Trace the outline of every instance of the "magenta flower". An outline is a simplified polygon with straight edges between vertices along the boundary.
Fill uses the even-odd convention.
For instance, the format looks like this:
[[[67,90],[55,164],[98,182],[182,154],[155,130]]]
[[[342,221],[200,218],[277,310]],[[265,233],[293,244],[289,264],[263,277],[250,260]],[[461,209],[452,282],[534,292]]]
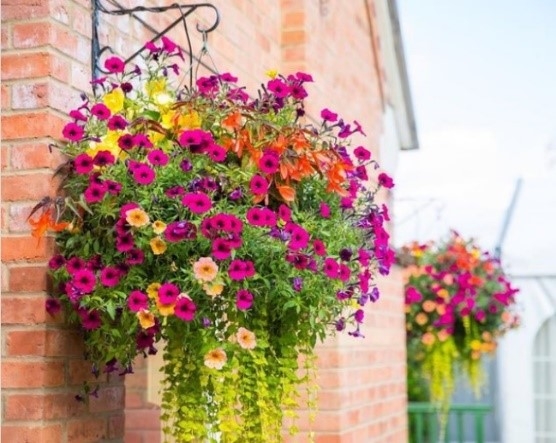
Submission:
[[[421,293],[414,287],[412,286],[408,286],[405,292],[405,304],[410,305],[408,304],[418,303],[422,301],[423,297]]]
[[[368,180],[368,176],[366,167],[363,165],[356,167],[355,172],[358,179],[364,181]]]
[[[98,151],[93,160],[94,165],[99,166],[105,166],[116,163],[115,162],[115,158],[113,154],[109,151],[103,150],[99,151]]]
[[[121,192],[122,188],[122,184],[118,182],[110,180],[107,180],[104,182],[107,192],[112,195],[117,195]]]
[[[49,269],[54,270],[56,270],[60,268],[65,265],[66,261],[63,255],[58,254],[56,255],[55,255],[49,260],[48,265]]]
[[[244,311],[249,309],[252,307],[254,296],[253,298],[253,294],[243,288],[236,293],[236,306],[239,310]]]
[[[308,244],[309,240],[309,233],[305,229],[300,226],[290,222],[286,227],[286,232],[290,232],[290,240],[288,244],[288,247],[293,250],[297,250],[305,248]]]
[[[225,260],[231,256],[232,248],[229,241],[225,239],[221,238],[216,238],[212,244],[212,256],[216,259],[221,260]]]
[[[119,283],[121,274],[118,268],[107,266],[101,271],[100,280],[102,285],[106,287],[114,287]]]
[[[281,80],[276,78],[277,79],[270,80],[267,85],[268,90],[272,92],[277,98],[283,98],[287,97],[290,92],[290,87],[285,83]]]
[[[133,170],[132,175],[136,183],[143,185],[149,185],[154,181],[156,176],[155,172],[152,168],[145,164],[140,164]]]
[[[313,250],[315,254],[319,256],[323,256],[326,255],[326,249],[325,245],[321,240],[317,239],[316,239],[314,240],[313,241]]]
[[[339,266],[338,277],[341,281],[345,282],[349,281],[349,280],[351,276],[351,272],[350,268],[346,265],[344,264],[340,264]]]
[[[85,122],[87,121],[87,117],[79,110],[77,109],[73,109],[75,110],[70,111],[69,116],[76,121],[81,121]]]
[[[279,159],[279,155],[273,151],[267,150],[263,156],[260,159],[258,163],[259,168],[263,173],[268,174],[272,174],[278,171],[280,166]]]
[[[187,207],[188,207],[190,211],[196,214],[200,214],[204,213],[208,211],[212,208],[212,202],[209,196],[202,192],[195,193],[189,193],[185,194],[182,200],[182,204]]]
[[[332,258],[325,258],[323,266],[323,270],[326,276],[330,278],[337,278],[339,275],[339,266],[337,262]]]
[[[326,218],[326,219],[330,218],[331,212],[330,213],[330,208],[326,203],[322,202],[320,204],[320,213],[321,217]]]
[[[100,313],[96,310],[88,310],[84,308],[78,308],[77,312],[81,320],[82,327],[87,330],[93,330],[99,328],[101,324],[101,320]]]
[[[395,186],[394,185],[392,178],[385,173],[380,173],[378,177],[378,183],[382,186],[388,189],[390,189]]]
[[[93,105],[91,109],[91,114],[95,116],[100,120],[107,120],[111,115],[111,113],[108,107],[102,103],[98,103],[94,105]]]
[[[354,313],[354,318],[357,323],[362,323],[364,319],[364,312],[361,308]]]
[[[136,146],[140,148],[147,149],[149,149],[153,147],[153,145],[149,138],[146,134],[139,133],[132,136],[132,146]]]
[[[118,115],[113,115],[108,121],[107,125],[110,130],[123,130],[127,127],[128,123],[122,116]]]
[[[247,222],[253,226],[263,226],[263,215],[260,208],[256,207],[253,207],[249,208],[246,214],[246,218]]]
[[[308,96],[308,94],[306,90],[303,86],[299,85],[292,85],[290,88],[291,95],[294,99],[298,100],[302,100]]]
[[[155,166],[164,166],[168,164],[169,160],[169,156],[160,149],[155,149],[157,150],[152,150],[147,154],[147,158],[150,163]]]
[[[251,277],[255,274],[255,269],[253,263],[250,261],[244,261],[236,259],[231,262],[228,270],[228,274],[232,280],[239,281]]]
[[[120,252],[127,252],[131,250],[135,247],[135,245],[133,237],[130,233],[126,233],[122,235],[118,235],[116,238],[116,249]]]
[[[119,215],[120,217],[125,219],[127,215],[127,211],[130,211],[128,210],[139,208],[140,206],[138,203],[134,202],[128,202],[121,206],[119,213]]]
[[[190,298],[186,297],[179,297],[175,305],[175,313],[176,317],[180,318],[181,320],[189,322],[193,320],[195,316],[196,310],[196,306],[194,302]]]
[[[197,234],[196,227],[192,223],[185,221],[176,221],[167,225],[166,229],[164,232],[164,236],[167,241],[175,243],[184,240],[191,240],[195,238]]]
[[[126,253],[126,264],[131,265],[139,265],[143,263],[144,261],[144,257],[145,257],[144,253],[141,249],[135,248],[130,250]]]
[[[94,290],[96,283],[96,279],[94,274],[91,270],[87,269],[83,269],[74,273],[72,277],[71,284],[77,289],[83,293],[87,294],[92,292]]]
[[[366,161],[370,159],[371,157],[371,152],[361,146],[355,148],[354,153],[355,157],[360,161]]]
[[[76,174],[87,174],[91,172],[93,168],[93,160],[90,156],[85,153],[82,153],[75,157],[74,162],[74,166]]]
[[[287,205],[283,204],[281,204],[278,209],[278,215],[280,219],[286,222],[290,222],[291,220],[291,210]]]
[[[82,140],[84,133],[84,128],[75,123],[71,122],[67,123],[63,129],[63,136],[70,141],[77,142]]]
[[[61,311],[61,304],[59,300],[51,297],[46,300],[45,304],[45,308],[49,315],[54,316]]]
[[[118,145],[122,150],[126,151],[132,149],[135,145],[135,139],[133,135],[129,134],[125,134],[121,136],[120,136],[118,140]]]
[[[338,118],[338,115],[335,113],[326,108],[321,111],[321,118],[325,121],[332,122],[336,122]]]
[[[214,144],[210,146],[209,146],[207,150],[207,153],[210,158],[215,162],[224,162],[226,158],[227,154],[226,150],[222,147],[218,145]]]
[[[101,201],[104,197],[107,191],[105,185],[97,182],[92,182],[85,190],[83,194],[86,202],[90,204],[93,203],[97,203]]]
[[[147,294],[146,294],[141,291],[137,290],[132,290],[128,296],[127,301],[127,305],[130,311],[134,312],[138,312],[143,310],[148,309],[148,298]]]
[[[69,259],[68,259],[66,263],[66,269],[69,274],[73,276],[76,272],[86,269],[86,262],[82,259],[79,257],[73,257]]]
[[[171,304],[175,303],[180,293],[180,289],[175,285],[171,283],[165,283],[160,286],[158,291],[159,299],[162,304]]]
[[[106,59],[104,65],[107,71],[111,73],[121,73],[125,70],[125,65],[124,61],[120,58],[116,56],[109,57],[111,58]]]
[[[251,180],[250,183],[250,188],[252,193],[258,195],[262,194],[266,194],[268,192],[269,184],[267,180],[263,177],[259,175],[254,175]]]

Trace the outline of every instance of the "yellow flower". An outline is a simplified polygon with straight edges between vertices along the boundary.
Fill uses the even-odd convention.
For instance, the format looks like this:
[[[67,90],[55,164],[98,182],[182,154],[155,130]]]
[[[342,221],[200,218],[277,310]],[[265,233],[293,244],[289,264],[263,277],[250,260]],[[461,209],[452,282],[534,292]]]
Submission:
[[[270,69],[265,72],[265,74],[266,76],[272,79],[276,78],[278,74],[278,71],[275,69]]]
[[[192,111],[184,115],[180,115],[177,122],[180,129],[193,129],[200,128],[202,121],[200,115],[196,111]]]
[[[137,311],[136,315],[142,328],[147,329],[155,325],[155,317],[153,313],[147,310],[143,310],[138,312]]]
[[[153,230],[156,234],[160,234],[164,232],[165,230],[167,225],[163,222],[159,220],[158,220],[152,223],[152,225]]]
[[[169,304],[165,304],[161,303],[159,299],[157,293],[156,301],[156,305],[158,310],[160,314],[161,315],[166,317],[167,316],[173,315],[175,310],[175,303]]]
[[[218,265],[209,257],[201,257],[198,261],[193,264],[193,269],[196,280],[197,279],[204,282],[209,282],[213,280],[217,276],[218,270]]]
[[[256,346],[256,338],[254,333],[245,328],[240,327],[236,334],[237,341],[240,346],[244,349],[254,349]]]
[[[126,220],[131,226],[136,227],[142,227],[150,223],[149,217],[147,213],[143,210],[139,208],[134,208],[126,211]]]
[[[118,142],[119,138],[124,134],[120,131],[114,131],[108,130],[106,135],[102,137],[100,142],[90,142],[89,149],[85,150],[88,155],[94,158],[97,152],[104,150],[109,151],[115,158],[119,158],[120,160],[124,160],[128,155],[119,147]]]
[[[115,89],[105,95],[103,99],[104,104],[108,107],[113,114],[117,113],[123,109],[125,96],[123,91],[119,88],[115,88]]]
[[[447,298],[449,296],[449,292],[444,288],[437,290],[437,295],[442,298]]]
[[[481,342],[478,340],[472,340],[470,344],[470,348],[475,351],[477,351],[481,349]]]
[[[219,282],[212,282],[210,283],[206,283],[203,285],[203,289],[206,293],[208,295],[212,297],[214,297],[220,295],[223,291],[224,286],[223,283]]]
[[[166,78],[162,77],[151,80],[149,81],[148,81],[145,87],[146,91],[149,96],[150,97],[152,97],[156,94],[161,93],[166,91]]]
[[[149,298],[156,299],[158,295],[158,291],[161,286],[161,283],[157,282],[152,282],[147,288],[147,296],[148,294]]]
[[[204,363],[207,367],[218,370],[222,369],[225,364],[227,360],[227,356],[224,350],[220,348],[218,348],[208,352],[204,357]]]
[[[149,243],[153,252],[154,255],[160,255],[164,253],[167,249],[167,245],[161,237],[156,237],[152,239],[151,239]]]

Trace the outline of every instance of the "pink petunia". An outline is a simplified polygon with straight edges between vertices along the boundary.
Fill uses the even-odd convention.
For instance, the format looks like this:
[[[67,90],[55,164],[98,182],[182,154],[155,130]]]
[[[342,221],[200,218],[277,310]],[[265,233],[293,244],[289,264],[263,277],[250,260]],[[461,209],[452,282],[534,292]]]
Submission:
[[[74,164],[75,172],[78,174],[86,174],[90,173],[93,169],[94,163],[93,165],[93,160],[89,155],[85,153],[81,153],[75,157],[73,164]]]
[[[152,150],[147,154],[147,158],[150,163],[155,166],[163,166],[167,165],[169,161],[169,157],[165,152],[160,149],[155,149],[157,150]]]
[[[209,196],[202,192],[195,193],[189,193],[185,194],[182,200],[182,204],[187,207],[188,207],[190,211],[196,214],[200,214],[204,213],[208,211],[212,208],[212,202]]]
[[[175,285],[171,283],[163,283],[158,290],[158,294],[160,303],[165,304],[171,304],[175,303],[177,299],[180,292],[179,288]]]
[[[337,278],[339,274],[339,266],[337,262],[332,258],[327,258],[324,260],[323,267],[323,271],[327,277],[332,278]]]
[[[326,108],[321,111],[321,118],[325,121],[332,122],[336,122],[338,118],[338,114],[335,113]]]
[[[125,118],[120,115],[113,115],[108,121],[107,125],[109,129],[114,131],[117,130],[123,130],[127,127],[128,123],[125,119]]]
[[[102,150],[97,152],[93,160],[94,165],[99,166],[105,166],[110,165],[115,163],[115,158],[113,154],[109,151],[105,150]]]
[[[269,81],[267,85],[267,89],[273,93],[277,98],[283,98],[287,97],[290,92],[290,87],[283,81],[277,78]]]
[[[65,125],[62,132],[64,137],[68,140],[75,142],[81,141],[83,139],[84,131],[83,127],[75,123],[71,122]]]
[[[79,308],[77,312],[81,320],[82,327],[87,330],[91,330],[98,329],[101,324],[101,317],[99,311],[95,310],[88,310],[84,308]]]
[[[68,259],[66,263],[66,268],[67,272],[71,275],[73,275],[77,272],[82,270],[86,268],[86,264],[85,260],[84,260],[79,257],[73,257],[69,259]]]
[[[321,202],[320,205],[320,213],[321,217],[326,218],[326,219],[330,218],[331,212],[330,213],[330,208],[327,203]]]
[[[86,202],[90,204],[93,203],[97,203],[101,201],[104,197],[107,191],[105,185],[97,182],[93,182],[86,188],[83,194]]]
[[[244,261],[236,259],[231,262],[228,270],[228,274],[232,280],[239,281],[251,277],[255,274],[255,269],[253,263],[250,261]]]
[[[253,294],[243,288],[236,293],[236,307],[240,310],[244,311],[249,309],[252,307],[254,296],[253,298]]]
[[[354,155],[360,162],[369,160],[371,157],[371,152],[361,146],[358,147],[354,149]]]
[[[111,73],[121,73],[125,70],[125,65],[124,61],[120,58],[116,56],[112,56],[112,57],[106,59],[104,65],[107,71]]]
[[[108,266],[101,270],[100,278],[101,284],[106,287],[112,287],[117,286],[120,280],[121,275],[117,267]]]
[[[380,173],[378,177],[378,183],[385,188],[390,189],[394,187],[394,183],[391,177],[389,176],[385,173]]]
[[[280,219],[286,222],[292,221],[291,220],[291,209],[287,206],[285,204],[281,204],[278,209],[278,215]]]
[[[95,116],[100,120],[107,120],[111,115],[111,113],[108,107],[102,103],[98,103],[94,105],[93,105],[91,109],[91,114]]]
[[[314,239],[316,240],[313,240],[313,250],[315,254],[319,256],[323,256],[326,255],[326,248],[324,242],[318,239]]]
[[[133,237],[130,233],[124,233],[126,234],[118,235],[116,238],[116,249],[120,252],[127,252],[131,250],[135,247],[135,245]]]
[[[186,297],[179,297],[175,305],[175,310],[174,310],[176,317],[180,318],[181,320],[189,322],[193,320],[195,316],[196,310],[197,309],[195,304],[190,298]]]
[[[139,312],[143,310],[148,309],[148,298],[147,294],[146,294],[141,291],[137,290],[132,290],[128,296],[127,301],[127,305],[130,311],[135,312]]]
[[[267,150],[259,160],[258,164],[259,168],[263,173],[268,174],[272,174],[278,171],[280,166],[279,159],[279,155],[273,151]]]
[[[258,195],[265,194],[268,192],[269,184],[267,180],[263,177],[259,175],[254,175],[251,180],[250,183],[250,188],[252,193]]]
[[[152,168],[145,164],[141,164],[133,170],[132,175],[136,183],[143,185],[149,185],[154,181],[156,176],[155,172]]]
[[[226,159],[227,153],[225,149],[219,145],[213,144],[207,148],[207,153],[210,158],[215,162],[216,162],[220,163],[225,161]]]
[[[83,293],[87,294],[92,292],[96,285],[96,278],[94,274],[91,270],[87,269],[82,269],[82,270],[75,272],[71,282],[73,286]]]
[[[230,257],[232,252],[232,248],[229,241],[225,239],[221,238],[216,238],[212,244],[212,251],[211,255],[216,259],[220,260],[224,260]]]

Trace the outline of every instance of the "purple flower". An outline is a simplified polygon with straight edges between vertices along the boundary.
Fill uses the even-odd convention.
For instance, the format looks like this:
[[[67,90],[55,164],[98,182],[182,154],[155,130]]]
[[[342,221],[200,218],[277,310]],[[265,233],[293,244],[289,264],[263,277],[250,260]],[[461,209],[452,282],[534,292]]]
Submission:
[[[77,142],[81,140],[82,140],[84,133],[84,129],[80,126],[75,123],[71,122],[67,124],[66,124],[62,132],[64,137],[69,140],[72,141]]]
[[[127,303],[129,310],[134,312],[138,312],[142,310],[148,309],[148,296],[141,291],[137,290],[132,290],[128,296]]]
[[[111,115],[111,113],[108,107],[102,103],[98,103],[94,105],[93,105],[91,109],[91,114],[95,116],[100,120],[107,120]]]
[[[229,195],[229,199],[233,201],[235,201],[241,199],[243,195],[242,189],[239,187],[237,188],[235,188]]]
[[[116,56],[114,56],[105,60],[105,61],[104,65],[107,71],[111,73],[121,73],[125,70],[125,65],[124,61],[120,58]]]
[[[246,290],[244,289],[240,289],[236,294],[236,306],[239,310],[244,311],[250,309],[253,303],[253,298],[254,300],[253,294]]]
[[[191,240],[195,238],[197,234],[196,227],[192,223],[185,221],[176,221],[167,225],[164,235],[165,239],[170,242],[178,242],[184,240]]]
[[[193,320],[195,316],[196,310],[196,306],[194,302],[190,298],[186,297],[180,297],[177,301],[175,307],[175,313],[176,317],[180,318],[181,320],[189,322]]]
[[[337,331],[342,331],[345,329],[346,325],[345,320],[344,318],[341,318],[337,320],[335,324],[335,327]]]
[[[293,280],[292,286],[294,290],[300,292],[303,286],[303,279],[300,277],[295,277]]]
[[[187,172],[191,170],[192,169],[192,165],[190,161],[187,159],[183,159],[180,164],[180,168],[183,172]]]

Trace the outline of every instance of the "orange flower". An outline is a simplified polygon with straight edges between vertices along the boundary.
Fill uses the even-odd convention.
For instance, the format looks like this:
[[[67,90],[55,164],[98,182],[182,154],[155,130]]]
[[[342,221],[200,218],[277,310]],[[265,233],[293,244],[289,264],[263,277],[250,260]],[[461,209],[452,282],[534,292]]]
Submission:
[[[161,237],[156,237],[152,239],[151,239],[149,243],[153,252],[153,254],[158,255],[160,255],[164,253],[167,249],[167,245]]]
[[[425,325],[428,321],[428,316],[424,313],[420,312],[422,313],[417,314],[415,318],[415,322],[419,325],[421,326]]]
[[[143,210],[139,208],[134,208],[126,211],[126,220],[131,226],[136,227],[142,227],[150,223],[149,217],[147,213]]]
[[[209,282],[213,280],[217,276],[218,270],[218,265],[209,257],[201,257],[198,261],[194,263],[193,268],[194,274],[197,279],[204,282]]]
[[[430,332],[424,333],[421,339],[422,343],[428,346],[432,345],[436,340],[435,336]]]
[[[422,306],[424,311],[429,313],[434,311],[436,307],[436,303],[430,300],[425,300],[427,301],[424,301]]]
[[[143,310],[138,312],[137,311],[136,315],[142,328],[147,329],[155,325],[155,317],[153,313],[147,310]]]
[[[204,363],[207,367],[218,370],[222,369],[225,364],[227,360],[227,356],[225,352],[222,348],[218,348],[208,352],[204,357]]]
[[[256,338],[254,333],[245,328],[240,327],[236,334],[237,341],[240,346],[244,349],[254,349],[256,346]]]
[[[61,231],[67,227],[70,224],[66,222],[56,223],[52,218],[52,211],[49,209],[45,210],[37,220],[30,219],[28,222],[32,227],[32,236],[38,239],[38,243],[40,243],[40,238],[44,236],[48,230],[51,230],[57,232]]]

